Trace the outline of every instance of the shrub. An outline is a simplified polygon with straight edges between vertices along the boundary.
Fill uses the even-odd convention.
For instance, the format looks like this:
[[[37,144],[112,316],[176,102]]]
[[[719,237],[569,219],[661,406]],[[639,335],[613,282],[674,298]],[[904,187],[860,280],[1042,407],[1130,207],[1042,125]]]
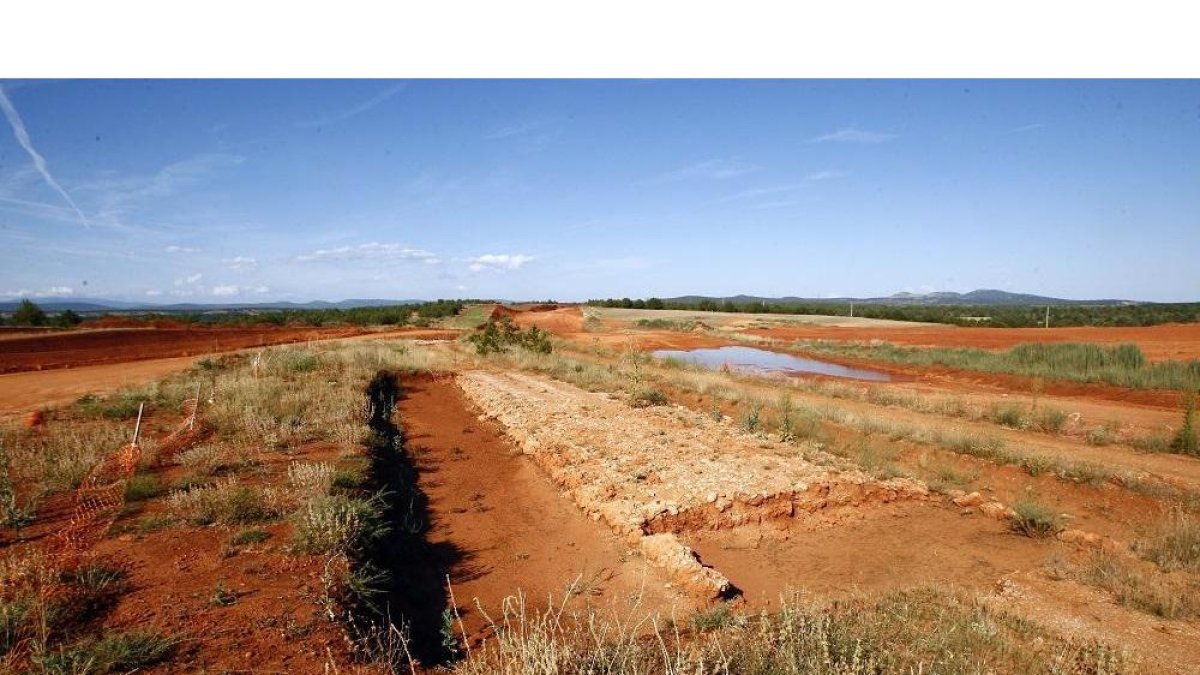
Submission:
[[[1059,518],[1051,508],[1024,497],[1013,505],[1013,513],[1010,524],[1013,530],[1031,538],[1046,537],[1054,534],[1060,529]]]
[[[104,675],[137,671],[165,660],[175,650],[176,641],[159,634],[140,633],[109,633],[95,641],[85,641],[41,655],[37,660],[42,671],[48,675],[56,674],[69,675],[83,674],[92,675]]]
[[[120,595],[128,589],[127,579],[128,575],[125,568],[101,562],[96,562],[71,570],[63,571],[61,581],[68,585],[71,590],[68,596],[67,604],[70,608],[72,620],[81,621],[112,605]]]
[[[234,536],[230,542],[234,545],[241,546],[253,544],[262,543],[270,538],[270,533],[264,530],[255,528],[243,531]]]
[[[468,342],[475,345],[477,354],[484,356],[490,353],[498,353],[504,351],[507,346],[516,346],[535,353],[548,354],[552,353],[553,349],[548,332],[541,330],[535,326],[523,332],[507,317],[502,317],[499,321],[489,320],[482,330],[466,338]]]
[[[1179,430],[1171,442],[1171,449],[1177,452],[1193,455],[1200,453],[1200,447],[1195,426],[1196,399],[1195,395],[1188,395],[1184,420]]]
[[[1009,405],[1001,407],[997,406],[993,410],[992,416],[996,423],[1006,427],[1017,429],[1022,429],[1028,426],[1024,411],[1019,406],[1013,405]]]
[[[335,476],[334,467],[328,463],[291,462],[287,471],[289,483],[291,487],[307,496],[316,496],[328,494],[333,484]]]
[[[742,423],[743,430],[748,433],[754,433],[758,431],[761,425],[761,405],[753,404],[743,418]]]
[[[127,420],[136,418],[141,407],[147,400],[148,396],[146,392],[131,390],[124,390],[102,398],[92,394],[85,395],[77,400],[77,404],[84,415],[93,418],[100,418],[114,420]]]
[[[144,474],[139,474],[128,479],[125,486],[124,497],[127,502],[139,501],[155,497],[163,492],[163,488],[156,476]]]
[[[728,604],[722,603],[708,610],[699,611],[692,616],[691,622],[693,627],[699,631],[707,631],[725,628],[731,626],[735,622],[735,618]]]
[[[276,495],[263,489],[239,484],[236,478],[230,477],[207,487],[197,487],[172,493],[168,498],[168,506],[178,516],[194,525],[225,524],[245,524],[265,521],[278,517],[282,509],[277,505],[268,504]]]
[[[1067,413],[1061,410],[1053,408],[1047,408],[1039,411],[1035,414],[1033,426],[1040,431],[1048,433],[1060,433],[1065,426],[1068,419]]]
[[[1157,564],[1163,569],[1169,571],[1179,569],[1200,570],[1200,521],[1194,516],[1180,509],[1172,509],[1147,538],[1136,543],[1136,548],[1143,557]]]
[[[339,495],[333,495],[313,499],[297,510],[293,517],[295,549],[304,553],[327,554],[341,553],[359,548],[368,542],[382,535],[387,530],[382,522],[378,499],[357,499]]]
[[[1168,619],[1189,619],[1200,615],[1200,588],[1192,581],[1184,580],[1153,570],[1143,570],[1136,559],[1124,559],[1120,556],[1104,552],[1096,552],[1082,572],[1083,580],[1111,592],[1121,604]]]
[[[667,397],[664,393],[657,389],[651,388],[645,388],[636,392],[631,396],[630,405],[636,408],[640,408],[665,405],[669,402]]]

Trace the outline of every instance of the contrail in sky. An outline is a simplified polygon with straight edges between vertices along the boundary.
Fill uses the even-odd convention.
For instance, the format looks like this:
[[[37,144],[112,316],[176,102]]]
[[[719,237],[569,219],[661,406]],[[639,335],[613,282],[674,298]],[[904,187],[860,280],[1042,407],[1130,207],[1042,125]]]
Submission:
[[[33,162],[35,167],[49,186],[56,190],[75,212],[85,227],[90,227],[90,223],[84,214],[69,194],[50,173],[44,158],[35,149],[23,122],[16,109],[6,94],[2,85],[0,85],[0,104],[18,142],[29,155]]]

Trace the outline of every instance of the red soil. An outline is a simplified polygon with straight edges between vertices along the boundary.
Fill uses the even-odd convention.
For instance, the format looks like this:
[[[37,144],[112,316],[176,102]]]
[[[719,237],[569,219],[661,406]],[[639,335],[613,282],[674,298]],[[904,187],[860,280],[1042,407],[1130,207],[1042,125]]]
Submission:
[[[199,356],[261,346],[374,334],[366,329],[351,327],[324,327],[223,326],[217,327],[186,326],[159,328],[152,327],[62,331],[0,340],[0,373],[41,370],[188,356]],[[419,329],[399,329],[385,334],[419,338],[435,338],[457,335],[451,331],[430,331]]]
[[[1109,344],[1135,342],[1151,360],[1200,358],[1200,323],[1188,324],[1170,324],[1142,327],[999,328],[960,327],[956,326],[872,327],[795,326],[744,330],[748,334],[784,340],[817,339],[848,341],[877,339],[898,344],[947,347],[970,347],[993,350],[1005,349],[1026,342],[1087,342]]]
[[[506,441],[496,423],[479,421],[451,377],[416,377],[403,379],[404,395],[397,403],[397,418],[405,429],[409,447],[417,461],[421,491],[427,496],[433,524],[426,538],[433,549],[458,551],[457,559],[448,565],[456,603],[473,643],[490,633],[488,620],[477,610],[476,600],[493,619],[500,620],[503,599],[523,591],[531,610],[543,608],[550,595],[560,602],[566,589],[575,582],[581,600],[601,606],[642,595],[646,608],[661,607],[674,598],[651,568],[605,527],[590,520],[551,484],[550,480]]]
[[[575,306],[560,307],[555,305],[538,305],[522,311],[504,307],[508,315],[512,317],[519,326],[523,328],[537,327],[542,330],[546,330],[559,335],[564,335],[581,332],[583,320],[581,307]]]
[[[962,516],[952,507],[920,503],[897,503],[860,510],[834,527],[805,530],[797,527],[783,532],[749,529],[692,533],[685,537],[706,562],[729,576],[751,607],[770,607],[789,591],[801,591],[818,596],[843,594],[849,590],[872,592],[936,583],[946,583],[986,592],[1007,572],[1038,567],[1057,544],[1047,544],[1012,533],[1007,524],[978,514]]]

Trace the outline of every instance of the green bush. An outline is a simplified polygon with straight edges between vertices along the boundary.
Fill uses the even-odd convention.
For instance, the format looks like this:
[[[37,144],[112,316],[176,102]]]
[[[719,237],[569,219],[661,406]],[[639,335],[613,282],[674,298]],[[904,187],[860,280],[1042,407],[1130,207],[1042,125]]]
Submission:
[[[243,531],[234,536],[231,541],[232,544],[239,546],[262,543],[270,538],[270,533],[264,530],[255,528]]]
[[[1194,394],[1187,397],[1186,408],[1183,423],[1171,442],[1171,449],[1180,453],[1192,455],[1200,454],[1200,442],[1197,437],[1197,432],[1195,428],[1196,398]]]
[[[332,554],[361,549],[364,545],[386,533],[387,527],[382,521],[379,500],[351,498],[341,495],[330,495],[311,500],[295,512],[292,517],[294,528],[294,547],[298,552],[314,554]]]
[[[669,402],[667,397],[664,393],[657,389],[651,388],[645,388],[636,392],[631,396],[630,405],[636,408],[640,408],[665,405]]]
[[[140,670],[165,660],[175,649],[176,641],[156,634],[146,633],[109,633],[97,640],[80,642],[42,655],[37,659],[41,671],[47,675],[107,675],[111,673],[126,673]]]
[[[26,298],[21,301],[18,307],[14,312],[10,320],[13,326],[41,326],[45,324],[47,320],[46,314],[37,304]]]
[[[467,341],[475,346],[477,354],[483,356],[504,351],[509,346],[516,346],[535,353],[550,354],[553,350],[549,333],[533,326],[526,331],[520,330],[509,317],[502,317],[499,321],[489,320],[483,329],[467,337]]]
[[[163,487],[156,476],[144,474],[140,474],[132,477],[127,481],[125,486],[124,497],[127,502],[139,501],[155,497],[159,495],[163,492]]]
[[[1055,534],[1061,529],[1058,516],[1048,507],[1024,497],[1012,506],[1013,512],[1010,523],[1013,530],[1032,538],[1046,537]]]

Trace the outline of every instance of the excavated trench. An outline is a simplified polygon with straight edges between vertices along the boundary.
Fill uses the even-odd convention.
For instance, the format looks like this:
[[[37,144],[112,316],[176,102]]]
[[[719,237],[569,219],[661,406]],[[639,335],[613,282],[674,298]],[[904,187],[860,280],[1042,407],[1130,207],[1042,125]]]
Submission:
[[[405,395],[397,373],[380,371],[367,387],[370,437],[369,444],[371,485],[384,499],[384,518],[390,532],[358,561],[361,566],[386,572],[384,591],[373,607],[356,607],[364,623],[385,626],[389,622],[408,633],[411,655],[424,665],[443,664],[455,656],[442,637],[443,616],[448,607],[444,575],[463,555],[451,542],[430,542],[427,537],[431,520],[428,499],[420,486],[418,467],[407,445],[403,430],[392,420],[397,401]]]
[[[386,519],[392,532],[359,562],[389,573],[388,587],[376,610],[365,612],[363,624],[385,625],[387,620],[408,630],[412,655],[427,667],[453,661],[461,637],[474,646],[494,633],[490,617],[502,617],[506,599],[522,593],[533,611],[550,597],[557,604],[567,602],[566,589],[573,588],[571,606],[622,602],[639,595],[648,607],[668,607],[682,598],[663,583],[652,565],[631,552],[631,544],[577,510],[529,459],[514,450],[497,425],[480,421],[450,375],[429,374],[399,375],[381,371],[368,388],[372,488],[386,494]],[[447,635],[447,616],[454,617]]]

